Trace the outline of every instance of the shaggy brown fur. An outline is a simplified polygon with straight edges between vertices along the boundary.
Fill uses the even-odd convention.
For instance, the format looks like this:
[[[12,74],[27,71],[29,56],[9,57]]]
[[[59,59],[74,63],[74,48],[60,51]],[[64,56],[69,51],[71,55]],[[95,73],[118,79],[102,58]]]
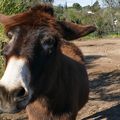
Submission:
[[[66,29],[63,29],[64,27],[60,25],[60,22],[56,21],[53,15],[53,9],[48,6],[40,5],[25,12],[14,16],[6,17],[1,15],[0,21],[4,24],[7,32],[11,31],[18,34],[18,35],[12,43],[8,44],[4,50],[4,56],[8,59],[12,56],[23,57],[27,59],[28,63],[31,73],[31,79],[30,86],[33,91],[33,97],[27,106],[27,112],[30,120],[75,120],[78,112],[86,103],[88,100],[89,90],[88,77],[85,65],[84,64],[84,58],[82,52],[73,44],[62,39],[66,37],[65,34],[69,36],[69,30],[74,31],[72,39],[79,37],[80,31],[78,26],[68,28],[68,24],[66,22],[67,29],[68,31],[65,32]],[[50,46],[50,49],[44,49],[44,45]],[[9,99],[5,98],[4,95],[0,99],[6,99],[7,102],[9,102]],[[14,29],[20,28],[19,32]],[[4,90],[7,95],[8,97],[7,91],[8,90]],[[11,100],[12,102],[12,98],[9,93],[9,95]],[[77,30],[79,33],[75,33]],[[74,26],[73,22],[71,25]],[[1,20],[6,19],[3,21]]]

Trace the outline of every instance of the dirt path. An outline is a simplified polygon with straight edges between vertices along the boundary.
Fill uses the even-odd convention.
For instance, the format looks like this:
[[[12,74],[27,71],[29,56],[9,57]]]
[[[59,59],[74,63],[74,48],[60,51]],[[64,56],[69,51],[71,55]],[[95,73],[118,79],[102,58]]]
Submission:
[[[86,62],[87,67],[88,69],[90,84],[90,97],[89,101],[83,109],[79,112],[77,120],[120,120],[120,39],[108,39],[110,40],[104,39],[106,40],[86,41],[75,41],[74,43],[81,48],[85,56]],[[5,114],[1,114],[0,116],[0,120],[24,120],[26,119],[26,115],[22,111],[21,113],[13,115]]]
[[[83,41],[81,42],[77,41],[75,42],[82,50],[85,55],[86,61],[86,62],[88,69],[90,84],[90,97],[89,101],[83,109],[79,112],[78,116],[78,120],[120,120],[120,39],[113,39],[112,40],[108,40],[88,41]]]

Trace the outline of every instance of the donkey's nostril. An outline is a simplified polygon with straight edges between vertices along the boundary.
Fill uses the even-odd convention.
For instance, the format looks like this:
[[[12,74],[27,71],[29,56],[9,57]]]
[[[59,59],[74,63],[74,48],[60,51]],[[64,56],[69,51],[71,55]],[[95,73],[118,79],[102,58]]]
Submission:
[[[16,97],[21,97],[25,95],[25,89],[24,88],[20,88],[17,92]]]
[[[25,98],[27,94],[24,88],[22,87],[17,90],[15,92],[14,96],[15,100],[19,101]]]

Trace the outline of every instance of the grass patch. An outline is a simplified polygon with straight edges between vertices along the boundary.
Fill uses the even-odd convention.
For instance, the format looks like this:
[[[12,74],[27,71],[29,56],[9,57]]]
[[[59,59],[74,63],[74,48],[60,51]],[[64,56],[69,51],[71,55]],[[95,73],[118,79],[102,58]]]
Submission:
[[[91,40],[104,39],[108,39],[111,38],[109,39],[116,38],[120,38],[120,34],[114,34],[104,35],[101,37],[96,36],[95,33],[91,33],[91,34],[86,36],[81,39],[84,40]]]
[[[3,56],[0,56],[0,79],[2,77],[4,70],[5,67],[3,66],[5,66]]]
[[[4,71],[4,67],[5,63],[4,65],[4,59],[2,55],[1,56],[2,48],[2,43],[8,41],[8,40],[5,35],[4,32],[4,30],[2,26],[0,24],[0,79],[2,76]]]

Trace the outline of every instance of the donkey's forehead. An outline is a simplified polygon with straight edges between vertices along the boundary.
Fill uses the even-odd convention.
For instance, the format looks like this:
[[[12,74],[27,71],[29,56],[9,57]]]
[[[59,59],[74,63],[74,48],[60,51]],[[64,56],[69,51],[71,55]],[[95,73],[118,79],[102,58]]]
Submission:
[[[33,39],[37,39],[41,32],[44,32],[40,30],[42,29],[36,28],[32,28],[29,26],[30,27],[26,26],[22,27],[23,26],[17,26],[13,28],[6,32],[6,35],[10,38],[10,42],[13,41],[17,40],[16,44],[18,44],[18,41],[22,43],[24,40],[31,39],[29,40]]]

